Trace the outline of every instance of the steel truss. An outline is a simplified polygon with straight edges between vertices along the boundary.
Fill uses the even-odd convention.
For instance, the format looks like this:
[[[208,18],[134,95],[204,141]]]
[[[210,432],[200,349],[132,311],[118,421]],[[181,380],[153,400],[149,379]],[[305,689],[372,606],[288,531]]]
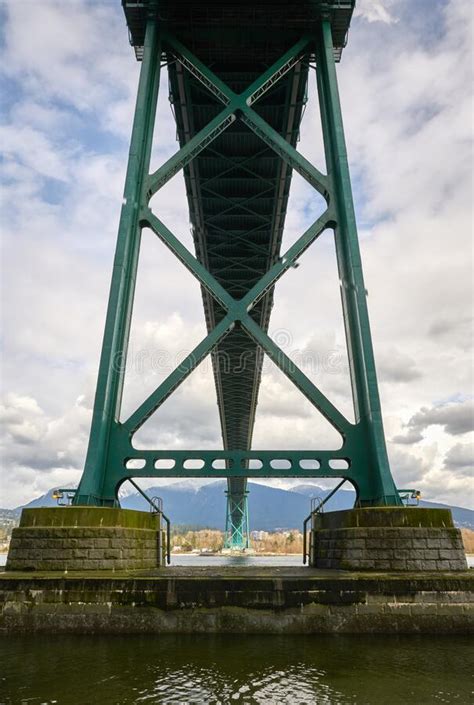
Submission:
[[[172,35],[158,32],[156,20],[148,19],[132,137],[91,430],[85,469],[73,503],[116,506],[119,486],[130,477],[258,478],[271,477],[343,477],[355,486],[359,505],[395,505],[401,503],[390,472],[385,443],[366,300],[336,76],[330,21],[324,18],[316,35],[304,36],[240,95],[233,91]],[[297,171],[326,200],[326,210],[263,276],[256,275],[253,286],[243,298],[234,298],[148,207],[151,197],[237,120],[242,121],[291,168]],[[134,449],[131,437],[203,360],[238,325],[281,370],[342,436],[343,444],[339,451],[254,451],[246,449],[164,451]],[[190,272],[225,313],[209,333],[180,364],[124,422],[119,421],[126,354],[128,343],[142,228],[149,227]],[[251,311],[326,229],[334,229],[356,422],[351,423],[252,318]],[[162,50],[170,54],[222,104],[222,110],[154,173],[148,174],[158,92]],[[254,111],[252,106],[292,68],[310,56],[316,59],[317,83],[328,174],[324,175]],[[237,491],[228,491],[227,545],[245,547],[248,541],[247,491],[242,483]],[[211,189],[209,183],[203,182],[202,189]],[[250,199],[243,208],[253,208]]]
[[[226,492],[227,498],[227,508],[224,547],[233,550],[247,550],[250,546],[250,533],[248,507],[248,491],[236,493],[229,490]]]

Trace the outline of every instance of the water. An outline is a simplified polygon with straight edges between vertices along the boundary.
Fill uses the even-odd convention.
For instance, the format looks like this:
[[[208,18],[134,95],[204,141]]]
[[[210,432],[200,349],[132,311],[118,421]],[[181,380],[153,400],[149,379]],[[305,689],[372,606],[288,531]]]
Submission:
[[[184,555],[174,554],[171,557],[171,565],[192,566],[232,566],[236,567],[241,566],[303,566],[302,554],[272,556],[259,556],[245,555],[241,556],[217,555],[211,556],[187,554]]]
[[[464,705],[473,702],[469,679],[474,655],[474,647],[466,636],[370,635],[322,635],[300,636],[234,635],[12,635],[0,637],[0,705],[126,705],[141,704],[212,705],[237,703],[271,705],[289,704],[294,705],[393,705],[450,703]],[[175,555],[172,565],[301,565],[301,556],[245,557]]]
[[[2,666],[0,703],[4,705],[57,705],[208,704],[252,703],[263,704],[395,705],[456,703],[462,705],[472,702],[469,685],[470,663],[474,654],[467,637],[369,636],[243,636],[239,635],[53,636],[36,635],[0,638],[0,662]]]
[[[228,556],[216,555],[204,556],[193,554],[172,554],[171,559],[171,565],[196,566],[212,565],[217,566],[229,565],[236,566],[249,566],[253,565],[266,566],[298,566],[302,565],[302,556],[299,554],[291,555],[269,556]],[[0,554],[0,568],[5,566],[6,562],[7,554]]]

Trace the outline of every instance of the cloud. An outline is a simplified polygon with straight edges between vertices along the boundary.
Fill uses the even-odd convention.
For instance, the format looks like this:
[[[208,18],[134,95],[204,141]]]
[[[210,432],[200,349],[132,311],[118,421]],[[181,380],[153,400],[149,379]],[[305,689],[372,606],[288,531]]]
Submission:
[[[443,427],[446,433],[453,435],[460,435],[474,430],[474,402],[469,399],[461,403],[448,404],[429,408],[423,408],[410,419],[407,426],[412,429],[424,430],[433,425],[438,425]]]
[[[83,397],[78,398],[72,408],[58,418],[49,417],[34,398],[8,393],[0,406],[0,417],[2,421],[2,461],[6,464],[18,464],[43,470],[47,470],[61,466],[78,468],[82,467],[84,442],[87,438],[92,410],[85,406]]]
[[[377,366],[380,380],[384,382],[399,383],[404,383],[411,382],[421,377],[423,373],[418,369],[416,361],[408,355],[401,352],[394,347],[383,350],[378,356],[377,361]]]
[[[400,444],[404,444],[409,445],[422,441],[424,437],[419,431],[413,431],[405,434],[404,435],[400,434],[393,437],[392,442]]]
[[[436,501],[448,504],[459,504],[464,507],[472,503],[473,496],[472,485],[472,473],[461,471],[457,468],[438,467],[436,462],[439,452],[436,444],[430,444],[428,451],[424,456],[416,455],[398,449],[392,456],[392,469],[397,487],[420,490],[423,500]]]
[[[12,441],[22,445],[29,445],[38,442],[45,430],[44,414],[38,405],[35,399],[11,393],[6,396],[5,404],[0,405],[0,419],[2,423],[2,427],[9,436]]]
[[[15,506],[49,490],[52,486],[71,483],[77,484],[82,470],[91,417],[91,409],[84,405],[85,399],[81,397],[76,400],[72,407],[64,411],[57,417],[49,416],[33,397],[7,393],[0,405],[1,432],[0,443],[2,463],[2,501],[6,496],[9,506]]]
[[[445,456],[444,465],[447,469],[451,469],[455,471],[466,470],[468,475],[472,476],[474,469],[474,446],[471,442],[470,444],[457,444],[453,446]]]
[[[430,407],[424,407],[410,418],[408,422],[403,425],[403,433],[394,435],[392,439],[393,443],[405,445],[409,445],[418,443],[424,439],[424,433],[431,427],[435,426],[442,427],[444,433],[450,436],[456,436],[471,433],[474,429],[474,400],[467,399],[459,402],[448,403]]]
[[[363,18],[371,22],[380,22],[390,24],[396,21],[395,17],[390,12],[388,8],[393,4],[393,0],[358,0],[355,10],[355,15]]]
[[[73,152],[61,154],[46,137],[43,133],[27,126],[17,125],[0,126],[0,142],[4,147],[4,159],[18,163],[41,176],[62,181],[67,181],[69,176],[69,165],[74,156]]]
[[[89,114],[109,129],[121,135],[122,121],[117,119],[117,104],[126,112],[130,112],[138,66],[133,62],[127,49],[128,40],[126,26],[119,12],[115,12],[106,6],[75,0],[68,2],[67,7],[59,0],[46,0],[40,4],[36,3],[21,4],[11,0],[7,0],[5,7],[6,14],[4,51],[6,56],[14,57],[14,61],[5,62],[1,72],[11,80],[20,79],[30,102],[32,98],[45,108],[53,101],[60,103],[74,115]],[[25,26],[35,28],[27,35],[23,30]],[[115,118],[110,121],[110,108]]]

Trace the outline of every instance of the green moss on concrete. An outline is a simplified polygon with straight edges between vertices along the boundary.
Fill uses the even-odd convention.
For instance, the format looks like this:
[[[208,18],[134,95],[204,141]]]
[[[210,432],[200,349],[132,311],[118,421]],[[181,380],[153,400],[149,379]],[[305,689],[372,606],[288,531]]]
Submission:
[[[454,528],[450,509],[410,507],[369,507],[364,508],[324,513],[315,515],[314,524],[314,529],[337,529],[362,527],[433,528]]]
[[[342,574],[329,576],[305,568],[293,569],[294,575],[283,576],[270,569],[256,580],[253,569],[244,570],[238,578],[225,569],[218,574],[209,566],[208,575],[183,575],[180,568],[165,569],[160,576],[114,575],[54,576],[0,576],[0,629],[6,632],[138,632],[263,632],[370,632],[467,632],[472,626],[473,611],[471,597],[474,575],[394,575],[368,575]]]
[[[35,527],[68,527],[72,528],[81,527],[113,527],[156,530],[160,521],[157,516],[147,512],[117,508],[99,507],[72,507],[50,507],[23,509],[20,522],[20,528]]]
[[[47,571],[0,573],[0,588],[3,589],[8,584],[17,588],[34,588],[37,581],[50,581],[60,588],[64,587],[63,583],[86,584],[93,584],[96,589],[115,583],[133,589],[133,583],[146,583],[153,591],[157,585],[172,581],[177,583],[184,582],[189,585],[194,582],[217,586],[229,582],[242,585],[239,589],[264,580],[269,581],[281,580],[284,587],[290,583],[294,587],[298,586],[323,584],[326,589],[339,590],[344,586],[352,585],[351,589],[372,589],[378,592],[390,591],[394,585],[403,586],[403,589],[428,590],[471,590],[474,594],[474,570],[451,572],[434,571],[430,573],[422,571],[407,571],[402,573],[387,571],[381,571],[370,573],[356,571],[326,570],[304,567],[286,567],[283,573],[273,567],[241,567],[237,570],[224,566],[189,567],[179,566],[171,566],[148,570],[94,571]]]

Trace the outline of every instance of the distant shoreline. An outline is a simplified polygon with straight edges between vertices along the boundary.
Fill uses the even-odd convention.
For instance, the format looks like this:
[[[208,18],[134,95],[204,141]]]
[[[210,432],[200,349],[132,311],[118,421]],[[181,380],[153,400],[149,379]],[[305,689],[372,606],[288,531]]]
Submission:
[[[183,556],[210,557],[214,556],[219,557],[227,557],[233,554],[231,553],[222,553],[221,551],[213,552],[187,552],[181,551],[175,552],[171,551],[171,556]],[[301,552],[291,553],[282,552],[278,553],[272,552],[256,552],[251,550],[251,553],[248,554],[254,557],[265,557],[288,556],[300,556],[303,554]],[[244,549],[241,553],[245,553]],[[240,551],[236,551],[237,554]]]

